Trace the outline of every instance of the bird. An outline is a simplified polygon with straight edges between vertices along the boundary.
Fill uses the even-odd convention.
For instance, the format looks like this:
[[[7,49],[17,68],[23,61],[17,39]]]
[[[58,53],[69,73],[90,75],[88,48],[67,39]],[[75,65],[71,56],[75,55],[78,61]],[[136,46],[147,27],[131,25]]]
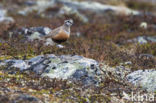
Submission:
[[[63,42],[67,41],[68,38],[69,40],[70,35],[70,31],[71,33],[70,28],[73,24],[73,20],[71,19],[67,19],[69,20],[65,20],[63,25],[59,27],[56,28],[50,32],[45,36],[44,37],[45,40],[49,38],[51,38],[53,42],[54,41],[56,43],[61,44]]]

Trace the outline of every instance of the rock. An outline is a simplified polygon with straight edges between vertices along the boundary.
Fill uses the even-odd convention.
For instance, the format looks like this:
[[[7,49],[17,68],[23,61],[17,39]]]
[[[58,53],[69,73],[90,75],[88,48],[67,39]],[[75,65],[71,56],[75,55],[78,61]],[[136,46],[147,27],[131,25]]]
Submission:
[[[78,2],[80,1],[65,0],[66,1],[62,0],[59,0],[59,2],[63,3],[63,4],[68,6],[74,9],[91,11],[96,13],[100,13],[108,11],[113,11],[117,14],[133,15],[139,15],[140,13],[138,11],[132,10],[123,6],[115,6],[102,4],[98,2],[92,2],[84,1]]]
[[[147,22],[143,22],[141,23],[140,24],[140,28],[152,30],[156,30],[156,25],[154,24],[147,24]]]
[[[137,39],[138,43],[143,44],[147,43],[147,39],[146,41],[145,37],[141,36],[140,35]]]
[[[29,37],[28,35],[28,40],[32,41],[36,39],[39,39],[37,40],[41,39],[41,35],[43,35],[38,32],[36,32],[32,33]]]
[[[60,44],[58,44],[57,47],[60,48],[64,48],[64,46]]]
[[[149,42],[151,42],[155,43],[156,41],[156,36],[139,36],[139,37],[126,41],[128,42],[132,42],[136,43],[145,44]]]
[[[16,37],[17,35],[21,35],[25,38],[22,39],[25,39],[25,42],[37,40],[35,39],[40,40],[42,40],[42,37],[46,35],[48,35],[48,33],[52,30],[48,27],[32,27],[28,28],[24,28],[18,29],[14,31],[12,31],[14,32],[10,34],[14,34],[12,35]],[[53,45],[53,41],[52,43],[51,40],[48,40],[44,43],[47,44]]]
[[[24,4],[28,6],[32,6],[36,5],[36,2],[34,1],[29,1],[31,0],[27,1],[24,1]]]
[[[0,23],[6,23],[4,24],[14,23],[14,19],[11,17],[7,16],[7,10],[3,9],[2,8],[0,5]]]
[[[156,92],[156,70],[152,69],[150,70],[141,70],[135,71],[127,75],[127,77],[128,81],[137,86],[141,86],[144,90],[145,89],[150,92]]]
[[[46,27],[31,27],[29,28],[22,28],[17,31],[18,32],[22,33],[27,36],[33,35],[33,33],[37,33],[41,36],[44,36],[48,34],[51,30],[50,28]]]
[[[140,54],[139,57],[139,59],[145,59],[143,60],[147,59],[146,60],[150,59],[154,59],[154,56],[150,54]]]
[[[35,97],[29,95],[23,94],[22,94],[18,96],[11,102],[16,103],[25,103],[23,102],[28,103],[44,103],[42,101]]]
[[[42,13],[47,9],[51,7],[55,6],[55,0],[37,0],[36,3],[32,3],[35,5],[28,7],[24,8],[23,10],[19,10],[18,13],[25,16],[29,14],[29,13],[33,13],[31,12],[37,11],[38,14]]]
[[[78,10],[74,9],[72,9],[72,8],[67,6],[63,6],[62,9],[61,7],[57,15],[60,17],[64,15],[73,15],[74,17],[75,18],[76,18],[81,21],[81,22],[86,23],[89,21],[87,17],[83,14],[81,14]]]
[[[0,96],[0,101],[4,103],[8,103],[9,101],[9,97],[1,95]]]
[[[49,39],[46,39],[45,43],[44,43],[46,46],[51,45],[55,45],[55,43],[51,38],[47,38]],[[60,48],[62,47],[60,47],[56,45],[56,47]]]
[[[88,12],[94,13],[98,15],[100,15],[107,12],[107,11],[111,11],[115,13],[115,14],[124,15],[139,15],[140,13],[138,11],[132,10],[124,6],[114,6],[110,5],[102,4],[98,2],[79,1],[74,0],[36,0],[36,2],[31,6],[29,6],[19,10],[18,13],[19,14],[26,16],[31,13],[33,12],[37,12],[38,15],[42,17],[51,17],[49,18],[56,17],[61,17],[65,15],[72,15],[72,16],[77,18],[81,21],[85,23],[89,21],[87,17],[87,13],[83,13],[87,11]],[[52,12],[50,12],[46,13],[48,9]]]
[[[11,67],[20,68],[22,70],[24,70],[30,67],[27,63],[28,62],[24,62],[23,60],[7,60],[5,61],[9,67],[10,69]],[[5,65],[5,63],[2,64]]]
[[[41,100],[36,97],[30,95],[25,93],[22,93],[24,92],[18,89],[15,89],[14,87],[14,89],[9,87],[3,86],[1,86],[0,91],[0,99],[1,103],[43,103]]]
[[[147,39],[148,41],[152,42],[156,42],[156,36],[152,37],[148,36]]]
[[[75,9],[69,8],[71,7],[65,6],[66,5],[60,7],[61,6],[58,6],[58,4],[56,0],[37,0],[35,4],[34,2],[33,4],[30,8],[30,6],[18,11],[18,15],[19,14],[26,16],[31,13],[35,11],[37,11],[37,15],[38,14],[43,17],[50,17],[50,18],[54,16],[62,17],[64,15],[72,15],[79,19],[81,21],[85,23],[86,22],[88,22],[88,18],[81,14]],[[51,14],[47,16],[47,14],[45,13],[48,8],[55,8],[55,7],[59,7],[58,10],[57,12],[50,12]]]
[[[68,55],[56,56],[52,54],[50,55],[40,55],[29,60],[6,60],[1,63],[1,64],[9,66],[6,68],[9,70],[14,67],[14,68],[18,68],[21,70],[19,71],[27,70],[35,72],[35,73],[44,77],[47,76],[50,78],[67,79],[73,81],[79,81],[83,83],[84,85],[97,84],[102,80],[99,78],[103,78],[102,73],[103,73],[99,68],[99,64],[97,61],[80,56],[75,55],[75,56]]]
[[[6,43],[4,42],[6,41],[0,38],[0,45],[2,45],[2,43]]]
[[[147,23],[146,22],[142,22],[140,25],[140,29],[141,28],[147,29]]]

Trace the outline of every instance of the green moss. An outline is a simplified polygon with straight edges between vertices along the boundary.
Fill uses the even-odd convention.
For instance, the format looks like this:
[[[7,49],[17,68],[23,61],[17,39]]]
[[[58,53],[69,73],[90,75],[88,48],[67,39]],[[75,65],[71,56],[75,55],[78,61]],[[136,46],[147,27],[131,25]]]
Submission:
[[[61,60],[57,58],[55,59],[51,59],[51,62],[56,63],[60,63],[61,61]]]
[[[1,46],[4,44],[0,43],[0,47]]]
[[[43,90],[39,90],[33,93],[34,94],[49,94],[51,92],[49,90],[41,89]]]

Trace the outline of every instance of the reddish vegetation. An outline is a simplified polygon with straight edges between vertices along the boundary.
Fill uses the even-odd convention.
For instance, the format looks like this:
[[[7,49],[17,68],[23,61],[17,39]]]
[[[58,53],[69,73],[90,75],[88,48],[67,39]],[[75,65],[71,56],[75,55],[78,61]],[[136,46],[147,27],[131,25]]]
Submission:
[[[64,55],[66,54],[75,55],[79,55],[94,59],[100,62],[105,62],[111,66],[115,66],[128,61],[132,61],[132,64],[128,65],[130,69],[134,70],[139,69],[147,69],[156,68],[156,43],[150,42],[146,44],[142,44],[131,42],[127,42],[127,40],[135,38],[139,36],[156,36],[156,30],[151,26],[156,23],[156,17],[145,12],[145,14],[140,16],[117,16],[110,12],[106,15],[102,16],[98,16],[94,14],[90,14],[86,13],[91,20],[89,23],[81,23],[79,19],[74,17],[73,15],[66,15],[62,18],[58,18],[54,17],[49,19],[40,17],[34,13],[31,14],[25,17],[10,13],[11,16],[15,19],[16,23],[7,25],[8,24],[0,24],[0,38],[4,38],[4,43],[0,43],[0,60],[11,58],[16,59],[27,59],[33,57],[37,55],[46,54]],[[31,72],[27,72],[20,73],[16,68],[12,68],[5,73],[5,67],[0,67],[0,101],[5,101],[7,102],[14,99],[13,95],[20,93],[20,92],[29,94],[41,99],[43,102],[48,94],[49,98],[49,101],[58,101],[60,102],[69,100],[74,103],[75,101],[83,103],[87,103],[87,101],[102,103],[102,102],[109,103],[111,102],[112,93],[116,93],[117,98],[121,99],[123,91],[130,93],[131,91],[140,92],[139,88],[134,87],[128,83],[117,78],[113,74],[108,74],[108,78],[105,78],[98,87],[83,87],[79,82],[67,83],[67,81],[54,79],[45,78],[41,78]],[[14,33],[13,38],[9,38],[9,35],[11,32],[23,27],[28,27],[47,26],[53,29],[61,25],[66,18],[74,18],[74,24],[71,29],[72,33],[71,38],[66,42],[62,44],[66,47],[61,49],[54,46],[45,46],[39,41],[35,41],[27,43],[22,42],[24,36],[18,36]],[[124,4],[131,8],[138,9],[143,11],[150,10],[152,11],[156,9],[152,5],[147,3],[143,3],[143,4],[135,2],[135,0],[130,0]],[[2,0],[7,6],[15,3],[18,5],[22,5],[24,0],[6,0]],[[146,29],[140,28],[139,26],[141,22],[147,22],[150,26]],[[95,0],[100,2],[111,3],[110,0]],[[48,9],[47,12],[53,11],[57,11],[57,7]],[[13,72],[16,71],[16,74],[8,74]],[[3,91],[9,88],[9,92]],[[80,32],[80,36],[75,35]],[[61,95],[57,95],[58,92]]]
[[[108,18],[103,17],[103,19],[99,19],[102,17],[97,17],[95,16],[91,22],[86,24],[79,23],[79,21],[75,19],[75,23],[73,27],[72,28],[72,35],[70,39],[66,42],[63,44],[67,47],[63,49],[59,49],[55,47],[43,46],[32,45],[32,43],[25,44],[17,42],[21,39],[21,37],[11,40],[6,43],[6,45],[1,45],[1,54],[9,55],[15,57],[21,55],[39,55],[43,53],[45,54],[48,53],[52,53],[60,55],[63,54],[75,54],[80,55],[98,60],[99,61],[105,61],[109,64],[112,65],[116,65],[123,62],[130,61],[134,61],[134,63],[133,68],[137,69],[142,68],[148,68],[155,67],[155,60],[156,59],[152,58],[152,62],[149,61],[151,65],[143,65],[142,63],[142,59],[138,59],[138,56],[145,53],[148,54],[156,55],[155,51],[155,43],[148,43],[147,45],[143,46],[138,45],[134,43],[127,43],[127,40],[130,39],[143,35],[155,35],[155,30],[147,29],[148,30],[141,29],[139,28],[139,24],[143,21],[148,21],[146,22],[151,23],[151,19],[155,23],[155,17],[147,17],[146,15],[141,17],[139,16],[112,16],[107,22],[106,19]],[[50,19],[43,19],[39,17],[33,16],[25,17],[19,16],[15,16],[13,17],[17,20],[16,25],[12,26],[12,28],[7,28],[1,29],[1,33],[6,34],[1,36],[5,38],[8,34],[7,30],[10,31],[23,27],[24,27],[47,26],[53,28],[60,26],[65,18],[61,19],[56,18]],[[81,36],[79,37],[76,36],[76,32],[80,32]],[[134,52],[129,52],[129,50],[133,51]]]

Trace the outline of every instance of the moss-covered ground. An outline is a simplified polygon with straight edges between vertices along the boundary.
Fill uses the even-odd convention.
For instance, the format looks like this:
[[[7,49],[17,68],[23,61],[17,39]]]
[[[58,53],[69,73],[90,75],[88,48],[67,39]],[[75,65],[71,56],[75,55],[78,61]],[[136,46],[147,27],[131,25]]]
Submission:
[[[38,41],[31,42],[25,43],[21,42],[22,36],[14,37],[9,39],[9,33],[19,28],[26,27],[47,26],[53,29],[61,25],[64,19],[71,18],[73,16],[67,16],[60,18],[54,18],[50,19],[42,18],[33,14],[26,16],[21,16],[10,13],[11,16],[15,19],[16,23],[8,25],[0,25],[0,38],[4,39],[6,43],[0,43],[0,60],[11,59],[28,59],[35,56],[43,54],[48,54],[63,55],[67,54],[74,55],[79,55],[84,56],[88,58],[92,58],[100,62],[104,62],[111,66],[116,66],[124,62],[131,61],[133,65],[129,65],[132,70],[156,68],[156,43],[149,42],[146,44],[141,44],[133,42],[128,42],[128,40],[135,38],[139,36],[156,36],[156,29],[150,28],[144,29],[139,27],[141,22],[146,22],[149,24],[156,24],[156,17],[145,13],[144,15],[140,16],[118,16],[111,13],[107,15],[103,16],[91,15],[92,19],[89,23],[81,23],[77,18],[73,18],[74,20],[74,24],[71,29],[71,35],[70,39],[66,42],[62,44],[66,47],[61,49],[54,46],[46,46]],[[45,78],[41,78],[34,74],[25,72],[21,74],[16,68],[12,68],[17,72],[14,74],[3,69],[6,67],[0,67],[0,88],[8,88],[14,91],[5,94],[7,98],[2,98],[2,90],[0,90],[0,100],[3,100],[7,102],[12,98],[9,98],[11,94],[18,93],[18,91],[32,95],[38,98],[45,102],[47,97],[49,102],[55,101],[61,103],[64,101],[71,103],[77,102],[80,103],[89,103],[86,101],[91,101],[91,103],[96,103],[95,101],[103,103],[110,103],[112,97],[111,93],[116,93],[115,97],[116,96],[119,100],[123,91],[130,92],[139,90],[127,83],[124,83],[111,76],[101,83],[99,87],[84,87],[78,83],[67,83],[67,81],[54,79]],[[152,4],[142,4],[129,1],[124,4],[133,9],[151,10],[155,10]],[[14,3],[20,3],[22,0],[18,0]],[[144,54],[149,54],[153,56],[148,57]],[[80,33],[80,36],[77,36],[76,33]],[[9,0],[8,2],[13,2],[13,0]],[[59,93],[59,95],[56,94]]]

